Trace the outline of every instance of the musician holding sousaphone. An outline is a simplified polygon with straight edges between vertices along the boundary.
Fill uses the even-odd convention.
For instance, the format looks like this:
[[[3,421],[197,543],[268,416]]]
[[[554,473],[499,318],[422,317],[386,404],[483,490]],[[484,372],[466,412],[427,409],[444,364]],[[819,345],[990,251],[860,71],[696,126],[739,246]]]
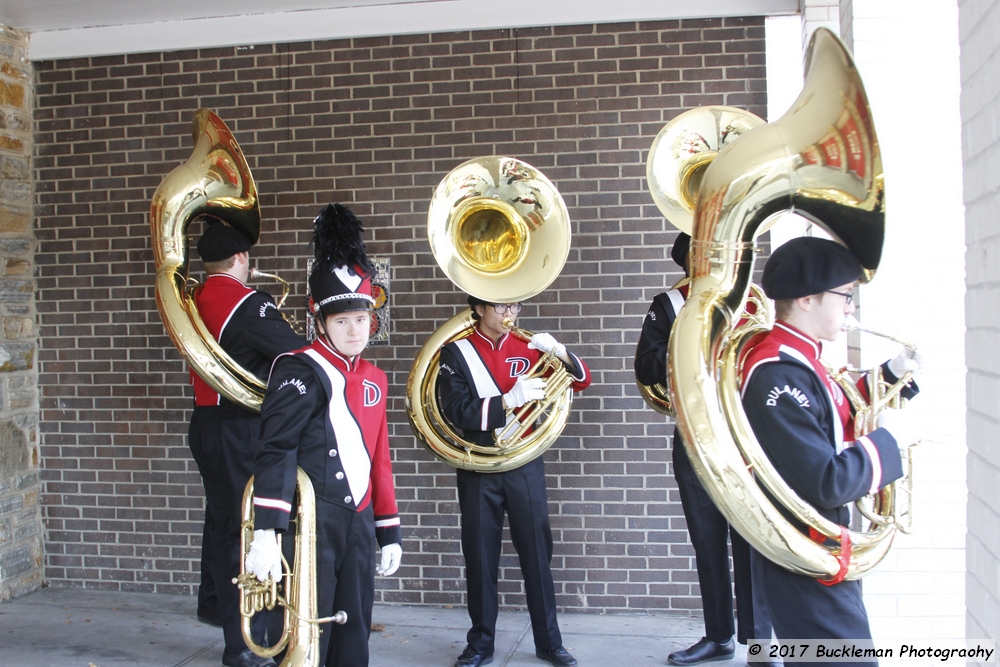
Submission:
[[[853,301],[858,279],[863,275],[862,265],[851,251],[833,240],[800,236],[777,248],[764,266],[762,285],[767,296],[775,301],[776,321],[772,330],[749,341],[742,360],[742,403],[751,427],[768,459],[792,490],[815,507],[823,517],[843,527],[840,542],[841,572],[828,580],[797,574],[755,552],[752,558],[754,590],[764,594],[778,639],[872,639],[858,579],[845,580],[850,556],[850,504],[885,487],[904,475],[900,451],[918,439],[909,412],[886,408],[878,417],[878,428],[855,438],[853,405],[820,360],[822,341],[834,341],[855,309]],[[906,349],[880,367],[885,382],[893,383],[920,369],[920,356]],[[786,518],[816,541],[834,543],[798,522],[785,510]],[[919,391],[912,381],[901,390],[903,398],[911,398]],[[868,377],[858,381],[863,394],[868,388]]]
[[[718,509],[699,480],[685,448],[679,429],[675,429],[672,446],[673,471],[694,553],[702,602],[705,635],[692,646],[668,654],[668,663],[684,666],[731,658],[735,653],[734,633],[738,642],[745,645],[751,639],[770,640],[772,628],[767,610],[758,597],[755,605],[752,584],[750,546]],[[689,282],[654,297],[643,323],[634,359],[636,381],[648,386],[666,383],[670,332],[677,315],[688,296]],[[681,231],[671,250],[671,259],[688,274],[688,257],[691,237]],[[736,597],[736,618],[738,625],[734,623],[733,591]],[[730,542],[732,546],[732,580],[730,576]],[[750,656],[753,663],[770,662]]]
[[[468,644],[456,663],[456,667],[478,667],[492,662],[498,612],[498,576],[505,510],[508,517],[511,536],[522,570],[537,657],[562,667],[578,664],[563,646],[556,615],[555,587],[550,567],[553,544],[548,512],[544,460],[539,456],[518,467],[494,473],[457,468],[457,484],[461,511],[462,547],[466,565],[468,608],[472,626],[467,635]],[[468,300],[476,325],[470,336],[447,344],[441,350],[438,383],[442,413],[463,435],[464,440],[486,447],[496,447],[495,433],[502,436],[518,426],[515,411],[530,402],[545,398],[547,381],[545,377],[527,377],[527,373],[543,355],[553,354],[568,370],[573,392],[585,389],[592,381],[586,364],[548,333],[535,333],[526,340],[513,329],[523,304],[519,303],[494,303],[469,295]]]
[[[298,467],[307,475],[315,492],[316,558],[316,614],[329,620],[337,610],[346,612],[346,623],[322,623],[317,657],[306,640],[307,661],[293,663],[332,667],[367,667],[376,574],[391,576],[400,565],[402,537],[390,461],[386,408],[388,395],[386,373],[360,357],[370,338],[373,301],[370,279],[375,270],[366,254],[360,222],[346,206],[330,205],[314,220],[316,261],[309,280],[318,334],[312,345],[278,358],[272,368],[262,406],[262,441],[254,462],[254,537],[245,563],[260,581],[282,578],[281,555],[275,534],[287,531],[292,517]],[[376,567],[375,542],[381,547],[381,563]],[[308,576],[296,571],[294,577]]]

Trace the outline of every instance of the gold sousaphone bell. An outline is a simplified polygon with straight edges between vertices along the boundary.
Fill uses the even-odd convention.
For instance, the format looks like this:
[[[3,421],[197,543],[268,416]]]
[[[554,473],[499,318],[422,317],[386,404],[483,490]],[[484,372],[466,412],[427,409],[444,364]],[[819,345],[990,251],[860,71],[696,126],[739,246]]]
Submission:
[[[715,105],[695,108],[680,114],[666,124],[654,138],[647,160],[647,183],[655,204],[667,220],[682,232],[691,235],[698,194],[705,171],[723,148],[730,145],[752,129],[764,125],[765,121],[754,114],[739,108]],[[650,407],[664,415],[674,416],[667,384],[646,385],[636,380],[641,396]],[[677,289],[690,281],[685,276],[670,289]]]
[[[789,111],[776,122],[755,128],[719,152],[702,176],[696,200],[690,257],[691,293],[674,324],[669,346],[670,395],[687,451],[698,476],[720,511],[761,554],[795,573],[823,579],[855,579],[866,574],[885,556],[897,531],[904,529],[892,497],[892,487],[879,495],[890,502],[877,502],[867,529],[848,533],[852,551],[842,542],[841,527],[828,520],[791,490],[763,453],[743,411],[739,393],[739,349],[744,338],[767,327],[739,325],[751,285],[756,237],[772,224],[778,213],[793,211],[817,223],[846,245],[863,265],[865,282],[873,277],[881,256],[885,221],[883,172],[879,146],[862,82],[847,49],[833,33],[822,28],[814,32],[807,55],[804,89]],[[812,540],[788,520],[778,506],[837,545],[829,548]],[[870,424],[885,402],[867,406],[856,420]],[[879,388],[878,394],[890,397],[899,391]]]
[[[570,222],[565,203],[553,184],[533,166],[512,157],[490,156],[469,160],[449,172],[436,188],[428,210],[428,233],[432,254],[445,275],[462,290],[487,302],[508,303],[524,301],[543,291],[558,276],[568,257],[570,242]],[[406,388],[407,413],[417,438],[438,459],[454,467],[481,472],[498,472],[514,469],[541,455],[557,438],[566,424],[572,399],[571,380],[561,362],[545,354],[526,375],[547,377],[546,399],[526,405],[517,414],[521,428],[496,437],[496,446],[486,447],[465,440],[441,413],[437,390],[438,364],[441,346],[472,334],[475,323],[467,310],[444,323],[423,345],[412,365]],[[512,334],[529,341],[532,332],[515,328]],[[545,420],[529,433],[525,433],[544,414]]]

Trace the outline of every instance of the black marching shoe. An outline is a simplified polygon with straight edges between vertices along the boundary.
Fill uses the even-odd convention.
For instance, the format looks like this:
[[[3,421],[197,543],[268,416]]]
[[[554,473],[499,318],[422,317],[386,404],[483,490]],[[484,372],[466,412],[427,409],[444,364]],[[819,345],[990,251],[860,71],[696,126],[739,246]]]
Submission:
[[[221,663],[227,667],[277,667],[274,659],[262,657],[257,655],[248,648],[238,652],[231,652],[228,648],[224,651]]]
[[[198,621],[212,626],[222,628],[222,618],[218,606],[209,606],[207,607],[198,607],[197,612],[197,617]]]
[[[726,643],[719,643],[704,637],[689,648],[669,654],[668,662],[675,665],[688,666],[710,661],[727,660],[733,657],[735,650],[735,642],[731,637]]]
[[[455,663],[455,667],[478,667],[492,663],[493,659],[493,655],[485,655],[477,654],[471,645],[467,645]]]
[[[545,660],[558,667],[571,667],[577,665],[577,660],[563,647],[561,646],[551,650],[544,650],[536,649],[536,657],[540,659]]]

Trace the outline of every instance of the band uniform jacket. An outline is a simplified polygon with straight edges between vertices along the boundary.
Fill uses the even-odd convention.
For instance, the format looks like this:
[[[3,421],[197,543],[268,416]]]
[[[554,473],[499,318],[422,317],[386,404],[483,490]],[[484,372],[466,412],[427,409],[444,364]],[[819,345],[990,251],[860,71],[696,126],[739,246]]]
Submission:
[[[496,343],[476,327],[471,335],[464,339],[447,344],[441,350],[439,369],[439,384],[443,412],[452,424],[463,431],[466,439],[482,446],[495,446],[493,431],[507,426],[507,415],[501,396],[511,390],[519,376],[525,373],[542,355],[540,351],[529,348],[527,343],[509,332]],[[589,370],[581,359],[569,352],[575,366],[568,369],[573,378],[572,389],[579,392],[589,386],[592,380]]]
[[[826,518],[843,526],[850,525],[849,503],[875,492],[901,477],[903,473],[898,444],[888,430],[879,428],[855,440],[852,407],[842,389],[832,379],[820,361],[821,344],[780,319],[770,332],[750,342],[743,362],[742,401],[747,417],[764,451],[781,476],[797,494],[815,507]],[[903,398],[912,398],[919,391],[913,382],[902,392]],[[897,379],[883,363],[884,378],[891,383]],[[866,397],[868,377],[864,376],[857,384]]]
[[[644,385],[651,386],[658,383],[665,383],[667,374],[667,351],[670,334],[673,324],[687,297],[688,284],[659,294],[654,299],[644,320],[642,329],[635,353],[634,368],[636,379]]]
[[[262,407],[262,444],[254,463],[255,479],[254,500],[256,529],[287,530],[296,483],[296,467],[301,467],[312,482],[318,503],[331,503],[359,512],[373,505],[376,539],[380,546],[403,542],[392,476],[386,417],[387,381],[385,373],[359,356],[352,361],[341,355],[320,338],[308,348],[276,358]]]
[[[281,316],[272,298],[266,293],[250,288],[238,279],[227,274],[211,274],[195,297],[199,312],[209,331],[228,355],[242,367],[265,382],[275,357],[279,355],[306,346],[305,339],[296,334]],[[192,370],[190,372],[197,406],[221,405],[225,399]]]

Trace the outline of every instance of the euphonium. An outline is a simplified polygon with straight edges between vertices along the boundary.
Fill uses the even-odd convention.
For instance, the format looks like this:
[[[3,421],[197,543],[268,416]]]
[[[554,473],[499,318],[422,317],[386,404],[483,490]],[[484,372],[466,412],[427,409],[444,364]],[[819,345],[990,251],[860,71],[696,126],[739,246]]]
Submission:
[[[779,212],[794,211],[820,225],[841,241],[856,255],[865,270],[863,280],[871,280],[879,263],[884,235],[884,185],[880,152],[864,88],[847,48],[830,31],[821,28],[814,33],[808,50],[804,89],[790,110],[776,122],[752,130],[724,149],[705,171],[698,192],[689,265],[692,283],[690,296],[674,325],[669,348],[669,377],[677,421],[696,472],[720,511],[760,553],[791,571],[811,577],[830,578],[842,571],[837,552],[816,543],[791,524],[761,489],[761,485],[798,520],[839,543],[841,527],[825,519],[787,486],[762,452],[741,408],[737,357],[742,336],[734,334],[750,287],[756,239]],[[847,580],[863,576],[884,557],[899,526],[888,518],[868,531],[851,531],[853,551],[846,569]]]
[[[448,278],[464,291],[486,301],[498,303],[521,302],[541,292],[560,274],[569,253],[570,223],[565,204],[553,184],[532,166],[511,157],[490,156],[470,160],[453,169],[437,186],[428,211],[428,231],[432,254]],[[438,362],[441,346],[471,334],[475,324],[468,311],[448,320],[430,336],[416,356],[407,382],[406,397],[407,414],[416,435],[434,456],[453,467],[482,472],[501,472],[519,467],[542,454],[558,437],[567,421],[572,400],[571,380],[561,363],[544,355],[530,372],[546,376],[547,385],[546,399],[524,405],[517,413],[523,421],[517,429],[504,430],[495,438],[497,447],[486,447],[464,440],[441,413],[437,393]],[[542,414],[548,415],[546,421],[525,436],[526,432]],[[531,332],[517,328],[512,334],[530,340]]]
[[[245,563],[254,536],[253,479],[248,482],[243,496],[240,559],[240,575],[232,581],[239,589],[242,634],[247,645],[255,654],[272,658],[288,647],[280,667],[322,667],[324,660],[320,653],[320,624],[328,622],[347,623],[347,613],[341,610],[331,617],[317,619],[316,566],[316,504],[313,486],[306,473],[299,468],[297,472],[295,528],[295,549],[292,569],[283,561],[284,576],[283,595],[278,590],[278,582],[269,577],[263,582],[258,580],[253,572],[246,571]],[[279,603],[284,609],[284,627],[281,637],[269,647],[260,646],[255,642],[251,632],[251,620],[256,613],[274,608]]]

